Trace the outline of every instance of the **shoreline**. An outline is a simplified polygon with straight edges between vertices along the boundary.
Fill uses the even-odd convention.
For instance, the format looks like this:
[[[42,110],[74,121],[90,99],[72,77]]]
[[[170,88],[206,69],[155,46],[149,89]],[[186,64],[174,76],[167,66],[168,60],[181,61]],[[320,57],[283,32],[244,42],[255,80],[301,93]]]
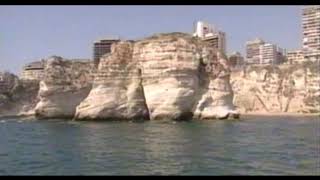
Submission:
[[[239,113],[239,118],[237,119],[240,119],[244,117],[256,116],[265,117],[275,117],[279,116],[293,117],[316,117],[318,116],[320,121],[320,113],[305,113],[307,114],[299,113],[282,113],[284,112],[278,113],[277,113],[259,112],[249,112],[245,113]],[[17,118],[18,119],[28,119],[32,118],[36,119],[37,118],[33,115],[28,115],[24,114],[22,115],[14,115],[4,116],[0,116],[0,120]],[[213,119],[211,120],[215,120],[217,119]],[[229,119],[224,119],[227,120]]]
[[[319,116],[320,118],[320,113],[304,113],[306,114],[302,113],[286,113],[282,112],[278,113],[259,112],[249,112],[245,113],[240,113],[240,117],[243,116],[267,116],[265,117],[270,116],[286,116],[303,117],[311,117],[309,116],[314,117]]]

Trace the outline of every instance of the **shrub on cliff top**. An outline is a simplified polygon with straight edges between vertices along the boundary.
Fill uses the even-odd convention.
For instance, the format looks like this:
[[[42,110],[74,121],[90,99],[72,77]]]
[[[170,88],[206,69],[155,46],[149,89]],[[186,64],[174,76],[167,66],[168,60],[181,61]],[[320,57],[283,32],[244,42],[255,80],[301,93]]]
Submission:
[[[205,43],[201,41],[200,40],[200,39],[191,35],[187,33],[179,32],[174,32],[170,33],[158,33],[148,37],[142,39],[136,42],[140,43],[144,43],[150,41],[162,39],[169,38],[173,41],[175,41],[179,39],[177,38],[181,38],[185,39],[191,43]]]

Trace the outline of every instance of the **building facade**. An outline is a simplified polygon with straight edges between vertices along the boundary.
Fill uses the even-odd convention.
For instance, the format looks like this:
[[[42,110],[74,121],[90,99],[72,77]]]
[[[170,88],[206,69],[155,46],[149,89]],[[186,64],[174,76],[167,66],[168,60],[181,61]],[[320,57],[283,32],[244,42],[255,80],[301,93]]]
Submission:
[[[212,25],[211,25],[208,23],[200,21],[197,21],[195,25],[194,32],[193,36],[194,36],[198,37],[207,42],[213,47],[226,54],[226,33],[218,30]]]
[[[277,58],[277,47],[273,44],[267,43],[265,44],[260,46],[260,64],[275,64],[275,62]]]
[[[224,32],[220,31],[219,31],[215,33],[210,33],[203,38],[203,40],[207,42],[213,47],[217,49],[225,54],[226,54],[226,34]]]
[[[288,51],[286,56],[287,58],[287,64],[299,64],[305,61],[304,55],[302,50],[295,50],[293,51]]]
[[[208,23],[201,21],[197,21],[194,26],[194,32],[193,36],[195,36],[200,38],[204,38],[206,34],[213,33],[215,30],[214,26]]]
[[[280,64],[284,62],[285,62],[286,50],[282,48],[281,48],[275,44],[265,42],[265,41],[259,38],[257,38],[249,42],[248,40],[246,43],[246,64]]]
[[[21,78],[21,79],[26,80],[34,80],[41,81],[44,77],[44,75],[45,61],[43,60],[39,61],[36,61],[28,64],[24,66],[22,71]]]
[[[304,57],[308,60],[320,60],[320,6],[318,5],[316,6],[307,6],[302,9],[302,18],[303,38],[303,49]]]
[[[284,63],[285,59],[285,49],[281,48],[274,44],[268,43],[265,44],[260,46],[260,64],[272,64],[277,65],[275,64],[280,64]]]
[[[247,41],[246,44],[246,63],[249,64],[260,64],[261,55],[260,54],[260,46],[265,44],[264,40],[260,39],[261,38],[257,38],[251,41]]]
[[[93,49],[93,60],[96,67],[97,67],[100,61],[100,59],[103,55],[111,52],[111,48],[112,44],[119,42],[121,40],[118,38],[108,38],[110,39],[105,39],[99,40],[94,42]]]

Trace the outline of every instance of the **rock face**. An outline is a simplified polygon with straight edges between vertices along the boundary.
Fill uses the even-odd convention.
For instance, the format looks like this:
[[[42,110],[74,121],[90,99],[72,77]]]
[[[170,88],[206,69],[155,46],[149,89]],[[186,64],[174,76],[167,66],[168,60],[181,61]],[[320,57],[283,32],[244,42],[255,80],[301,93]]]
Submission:
[[[45,70],[45,75],[44,79],[40,82],[40,86],[39,95],[40,100],[35,109],[35,113],[37,117],[44,118],[71,118],[75,115],[76,108],[80,103],[88,94],[91,88],[92,83],[93,67],[93,63],[89,62],[69,61],[57,56],[53,56],[46,60]]]
[[[241,112],[274,112],[278,113],[280,112],[303,113],[316,113],[320,112],[320,85],[319,64],[312,63],[301,65],[284,65],[276,67],[268,66],[250,66],[240,72],[233,73],[231,78],[233,90],[235,94],[234,103]]]
[[[134,49],[134,60],[140,63],[142,71],[143,86],[146,100],[150,115],[150,119],[173,119],[177,120],[181,119],[192,118],[193,107],[196,101],[196,95],[199,89],[199,72],[198,70],[200,61],[197,58],[197,54],[201,55],[201,48],[199,43],[191,37],[178,34],[176,35],[163,35],[151,37],[136,43]]]
[[[7,72],[3,73],[0,72],[0,117],[7,116],[13,116],[34,115],[34,108],[39,99],[38,100],[37,95],[39,88],[38,81],[29,81],[21,80],[16,76],[12,74]]]
[[[233,95],[229,81],[230,71],[225,58],[207,44],[187,34],[179,33],[173,33],[169,34],[160,34],[135,42],[121,42],[113,46],[111,54],[106,56],[101,60],[97,74],[95,77],[93,87],[89,95],[77,108],[75,119],[134,119],[138,118],[155,120],[160,119],[186,120],[192,118],[199,119],[226,118],[231,113],[235,113],[232,101]]]
[[[210,62],[204,67],[205,69],[202,68],[200,76],[201,85],[201,89],[200,94],[202,94],[200,101],[198,101],[194,114],[197,119],[210,119],[217,118],[222,119],[226,118],[230,115],[235,118],[238,116],[238,112],[236,112],[233,103],[233,93],[232,88],[230,84],[230,69],[227,63],[226,57],[219,53],[218,52],[217,57],[207,57],[204,59],[216,59],[216,61]]]
[[[95,76],[93,87],[88,96],[77,108],[77,111],[75,117],[77,119],[147,119],[149,118],[148,110],[145,101],[141,78],[141,71],[138,65],[138,62],[132,59],[133,47],[133,43],[129,42],[120,42],[112,47],[111,53],[104,56],[100,61],[97,74]]]
[[[175,120],[204,119],[227,118],[231,115],[236,115],[232,101],[233,94],[230,82],[230,70],[225,56],[205,42],[188,34],[180,33],[172,33],[168,34],[160,34],[134,42],[130,41],[122,41],[112,45],[111,52],[102,57],[97,70],[92,62],[72,61],[55,56],[44,60],[46,62],[43,70],[44,76],[42,80],[27,88],[25,84],[30,82],[19,81],[15,76],[8,76],[0,88],[0,114],[13,114],[23,112],[33,113],[40,118],[73,118],[79,120],[102,120],[112,119],[129,120],[133,119],[154,120],[164,119]],[[14,102],[10,107],[8,102]],[[22,111],[23,107],[28,107]],[[32,102],[28,104],[24,102]]]

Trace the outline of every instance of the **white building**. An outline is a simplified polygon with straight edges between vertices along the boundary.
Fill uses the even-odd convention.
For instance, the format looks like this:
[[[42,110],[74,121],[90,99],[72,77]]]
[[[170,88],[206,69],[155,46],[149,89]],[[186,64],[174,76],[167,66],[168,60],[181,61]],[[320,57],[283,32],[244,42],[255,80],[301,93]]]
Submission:
[[[277,59],[277,47],[273,44],[267,43],[265,44],[260,46],[260,64],[277,64],[275,63]]]
[[[303,52],[306,59],[311,60],[320,60],[320,6],[318,5],[316,6],[307,6],[303,8],[302,13],[302,18],[303,38]]]
[[[280,64],[284,62],[285,58],[286,50],[277,46],[276,44],[268,43],[267,43],[263,40],[259,38],[257,38],[249,42],[248,40],[246,43],[246,63],[249,64]]]
[[[281,48],[274,44],[268,43],[265,44],[260,46],[260,64],[280,64],[284,62],[285,56],[285,49]]]
[[[217,48],[217,49],[225,54],[226,54],[226,33],[218,30],[212,25],[205,22],[199,21],[195,23],[194,32],[193,36],[195,36],[201,38],[205,41],[210,43],[213,47]]]
[[[204,38],[207,34],[216,32],[216,31],[213,25],[207,23],[205,22],[199,21],[195,23],[194,28],[194,32],[193,36],[198,36],[196,37]]]

